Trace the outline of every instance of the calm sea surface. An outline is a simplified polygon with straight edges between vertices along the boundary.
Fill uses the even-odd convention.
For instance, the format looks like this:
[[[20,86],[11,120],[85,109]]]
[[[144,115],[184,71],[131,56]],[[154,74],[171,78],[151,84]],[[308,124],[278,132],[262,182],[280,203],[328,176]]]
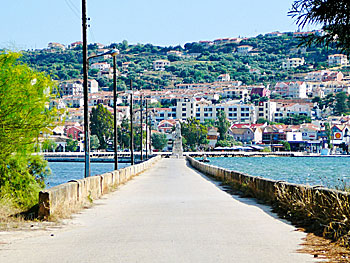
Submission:
[[[51,169],[52,173],[47,179],[47,188],[49,188],[69,181],[75,179],[80,179],[84,178],[84,174],[85,164],[82,162],[49,162],[49,166]],[[110,172],[114,170],[114,163],[91,163],[91,175],[104,174],[102,173]],[[130,163],[119,163],[118,166],[119,168],[123,168],[130,165]]]
[[[208,158],[211,165],[217,166],[249,174],[255,176],[259,176],[276,180],[282,180],[293,183],[313,185],[321,185],[332,188],[345,186],[343,185],[350,186],[350,158],[342,157],[259,157],[250,157],[246,158],[242,157],[216,157],[214,158]]]

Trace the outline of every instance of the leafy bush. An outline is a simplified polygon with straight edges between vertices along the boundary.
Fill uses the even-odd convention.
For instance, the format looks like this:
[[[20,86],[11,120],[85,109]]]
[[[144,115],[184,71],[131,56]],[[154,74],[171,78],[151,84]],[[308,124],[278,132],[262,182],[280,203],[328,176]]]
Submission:
[[[31,206],[37,201],[38,195],[38,191],[44,187],[44,179],[50,173],[46,162],[40,156],[32,155],[36,148],[35,144],[41,132],[51,124],[56,114],[55,109],[49,111],[46,106],[49,100],[50,90],[54,85],[50,78],[44,74],[34,71],[24,64],[18,62],[19,54],[15,53],[2,53],[0,56],[0,146],[0,198],[7,198],[12,200],[18,206],[24,208]]]

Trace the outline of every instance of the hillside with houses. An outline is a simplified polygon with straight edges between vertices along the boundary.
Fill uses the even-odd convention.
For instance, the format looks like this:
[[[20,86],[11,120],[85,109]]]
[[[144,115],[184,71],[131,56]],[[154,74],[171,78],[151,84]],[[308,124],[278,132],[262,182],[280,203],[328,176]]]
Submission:
[[[120,126],[130,118],[129,104],[131,94],[128,90],[131,78],[134,84],[133,99],[135,106],[134,123],[140,123],[140,108],[144,109],[146,99],[148,104],[150,130],[155,134],[164,134],[168,141],[161,150],[172,150],[172,132],[176,121],[185,122],[193,118],[196,127],[204,126],[205,130],[199,129],[206,140],[200,140],[186,150],[213,149],[223,147],[234,149],[243,145],[261,145],[264,149],[302,151],[319,154],[325,146],[337,153],[348,153],[350,121],[347,115],[350,111],[350,83],[348,57],[330,46],[328,49],[316,46],[310,47],[299,47],[299,37],[315,34],[322,34],[322,30],[309,32],[274,32],[250,38],[239,37],[218,39],[211,41],[204,40],[174,47],[161,47],[148,44],[129,45],[127,41],[105,45],[97,43],[89,45],[89,56],[102,54],[115,47],[121,52],[117,57],[117,87],[119,94],[117,102],[117,119]],[[67,146],[73,139],[79,143],[83,142],[83,95],[81,41],[66,45],[51,42],[46,49],[23,51],[22,60],[35,69],[49,73],[57,83],[57,88],[54,92],[55,96],[51,101],[49,107],[55,107],[63,112],[56,128],[44,135],[45,139],[54,141],[47,150],[67,150]],[[113,77],[112,60],[108,55],[90,59],[89,72],[89,108],[102,104],[113,115]],[[225,136],[218,131],[218,115],[224,112],[228,126]],[[129,148],[124,137],[128,134],[126,125],[120,132],[120,143],[125,148]],[[143,114],[143,130],[145,130],[145,114]],[[83,148],[76,146],[75,151]]]

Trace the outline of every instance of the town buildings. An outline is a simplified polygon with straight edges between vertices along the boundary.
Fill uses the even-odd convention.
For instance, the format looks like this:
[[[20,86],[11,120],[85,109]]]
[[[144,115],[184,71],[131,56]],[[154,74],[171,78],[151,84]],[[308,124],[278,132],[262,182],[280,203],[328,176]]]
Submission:
[[[342,54],[333,54],[328,56],[328,64],[330,67],[337,66],[344,66],[348,65],[348,59],[346,55]]]
[[[282,68],[284,69],[288,69],[295,68],[301,66],[305,64],[305,59],[303,58],[291,58],[287,59],[288,60],[282,62]]]

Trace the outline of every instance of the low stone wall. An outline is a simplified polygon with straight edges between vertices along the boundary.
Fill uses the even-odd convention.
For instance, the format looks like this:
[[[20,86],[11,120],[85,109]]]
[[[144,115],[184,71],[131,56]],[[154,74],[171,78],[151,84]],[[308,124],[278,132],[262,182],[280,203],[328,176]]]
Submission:
[[[186,157],[192,167],[203,173],[231,185],[234,188],[241,190],[245,193],[270,203],[287,218],[316,232],[332,240],[337,241],[344,246],[350,247],[350,193],[341,191],[334,190],[318,186],[310,186],[290,183],[283,181],[278,181],[250,175],[217,167],[200,162],[191,157]]]
[[[133,177],[148,169],[162,157],[160,156],[156,156],[147,161],[115,171],[78,180],[73,180],[67,183],[62,184],[40,192],[39,195],[39,218],[43,219],[47,219],[51,216],[57,214],[65,214],[74,208],[83,206],[85,204],[101,197],[102,195],[107,193],[118,186],[128,181]]]

